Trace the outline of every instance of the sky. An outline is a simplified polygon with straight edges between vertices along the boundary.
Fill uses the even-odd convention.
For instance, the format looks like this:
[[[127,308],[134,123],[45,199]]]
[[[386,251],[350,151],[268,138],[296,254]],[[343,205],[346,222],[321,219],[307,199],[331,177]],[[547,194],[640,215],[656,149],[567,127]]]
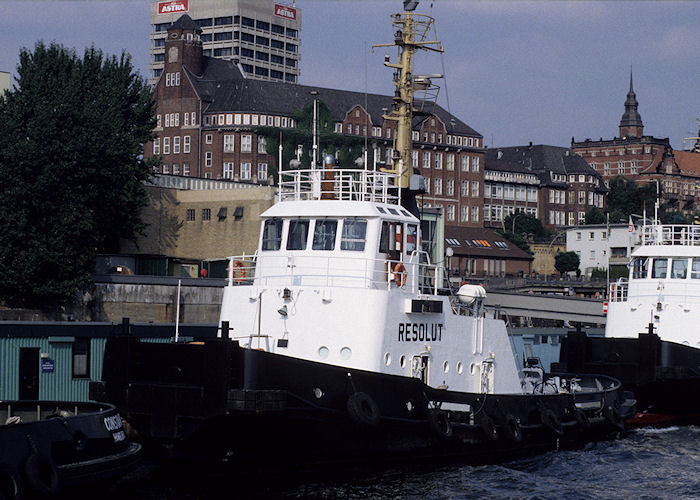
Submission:
[[[668,139],[676,150],[692,145],[682,138],[697,135],[700,101],[700,1],[530,1],[422,0],[416,12],[434,16],[437,35],[446,52],[418,54],[415,74],[444,73],[438,103],[484,136],[487,147],[524,145],[530,143],[569,147],[572,140],[611,138],[617,135],[632,72],[645,134]],[[378,48],[371,52],[371,44],[392,41],[390,14],[401,11],[402,0],[296,0],[296,6],[302,10],[300,84],[392,95],[391,71],[382,65],[385,53],[396,59],[396,49]],[[150,24],[148,0],[73,1],[67,0],[19,1],[0,0],[0,71],[15,73],[21,46],[32,49],[37,41],[56,42],[80,52],[91,44],[109,54],[130,53],[135,68],[147,78]]]

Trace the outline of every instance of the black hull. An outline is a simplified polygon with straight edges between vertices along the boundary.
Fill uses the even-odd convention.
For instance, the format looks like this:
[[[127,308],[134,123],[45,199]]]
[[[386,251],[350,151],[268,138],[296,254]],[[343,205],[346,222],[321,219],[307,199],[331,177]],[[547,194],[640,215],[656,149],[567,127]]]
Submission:
[[[103,404],[38,401],[2,402],[2,421],[16,422],[0,426],[0,498],[11,500],[54,494],[67,489],[114,481],[136,468],[141,460],[141,445],[129,442],[126,438],[120,415],[112,405]]]
[[[102,383],[92,385],[92,397],[113,402],[146,440],[165,445],[188,457],[224,458],[239,465],[258,467],[353,461],[357,462],[456,457],[472,463],[496,462],[553,449],[579,446],[589,441],[611,437],[622,431],[621,418],[632,411],[617,381],[603,379],[607,389],[593,394],[514,395],[470,394],[430,388],[417,379],[356,370],[302,360],[239,347],[237,343],[228,340],[208,341],[202,344],[146,344],[129,337],[108,339]],[[461,404],[460,411],[441,409],[451,403]],[[589,405],[586,410],[577,410],[577,404]]]
[[[700,349],[661,340],[656,334],[641,334],[636,338],[611,338],[587,337],[585,333],[571,331],[562,342],[560,354],[560,362],[552,365],[552,370],[572,370],[605,374],[620,380],[626,389],[634,392],[639,413],[664,415],[670,418],[658,420],[664,423],[700,423],[700,400],[692,395],[700,393]]]

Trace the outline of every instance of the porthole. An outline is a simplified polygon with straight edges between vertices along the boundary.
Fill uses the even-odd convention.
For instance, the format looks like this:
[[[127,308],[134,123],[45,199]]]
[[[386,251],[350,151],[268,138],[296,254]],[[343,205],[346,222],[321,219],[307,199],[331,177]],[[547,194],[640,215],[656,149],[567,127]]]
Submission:
[[[476,364],[472,362],[470,365],[470,371],[471,375],[476,375],[478,368]]]
[[[341,359],[346,360],[350,359],[352,355],[352,350],[348,347],[343,347],[340,351],[340,355]]]
[[[443,369],[444,373],[448,373],[449,371],[449,362],[447,361],[446,360],[443,364]]]
[[[463,372],[463,366],[462,362],[458,362],[456,368],[457,368],[457,372],[458,374],[462,374]]]
[[[391,362],[391,357],[390,353],[386,352],[384,356],[384,361],[386,366],[390,366]]]
[[[318,349],[319,358],[320,357],[321,359],[325,359],[327,358],[329,354],[329,349],[325,346],[323,346]]]
[[[318,399],[322,398],[324,394],[323,390],[321,388],[317,387],[316,387],[313,392],[315,397]]]
[[[405,368],[406,366],[406,357],[405,355],[401,355],[400,360],[400,364],[401,368]]]

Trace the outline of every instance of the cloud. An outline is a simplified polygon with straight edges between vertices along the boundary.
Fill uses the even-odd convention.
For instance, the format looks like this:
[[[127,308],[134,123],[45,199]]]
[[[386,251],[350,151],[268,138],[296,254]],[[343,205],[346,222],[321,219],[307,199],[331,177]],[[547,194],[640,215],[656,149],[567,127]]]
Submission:
[[[676,63],[683,62],[688,62],[694,65],[697,61],[697,54],[700,53],[700,27],[696,26],[683,25],[667,28],[654,48],[654,52],[658,58]]]

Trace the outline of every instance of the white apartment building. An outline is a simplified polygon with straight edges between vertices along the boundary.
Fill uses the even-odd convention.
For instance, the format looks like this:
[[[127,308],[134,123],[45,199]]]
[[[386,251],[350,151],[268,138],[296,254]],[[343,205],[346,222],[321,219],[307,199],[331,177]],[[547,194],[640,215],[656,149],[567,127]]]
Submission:
[[[566,231],[566,245],[567,251],[575,251],[579,256],[581,273],[590,276],[592,271],[597,268],[605,270],[610,265],[627,265],[631,251],[638,245],[638,228],[630,233],[628,224],[610,224],[608,233],[608,226],[604,224],[588,225],[570,227]]]
[[[265,0],[151,0],[151,18],[149,83],[154,85],[163,70],[165,57],[165,40],[168,27],[183,14],[188,14],[202,30],[203,54],[207,56],[239,61],[247,78],[297,83],[299,78],[301,17],[301,9],[281,1]]]

